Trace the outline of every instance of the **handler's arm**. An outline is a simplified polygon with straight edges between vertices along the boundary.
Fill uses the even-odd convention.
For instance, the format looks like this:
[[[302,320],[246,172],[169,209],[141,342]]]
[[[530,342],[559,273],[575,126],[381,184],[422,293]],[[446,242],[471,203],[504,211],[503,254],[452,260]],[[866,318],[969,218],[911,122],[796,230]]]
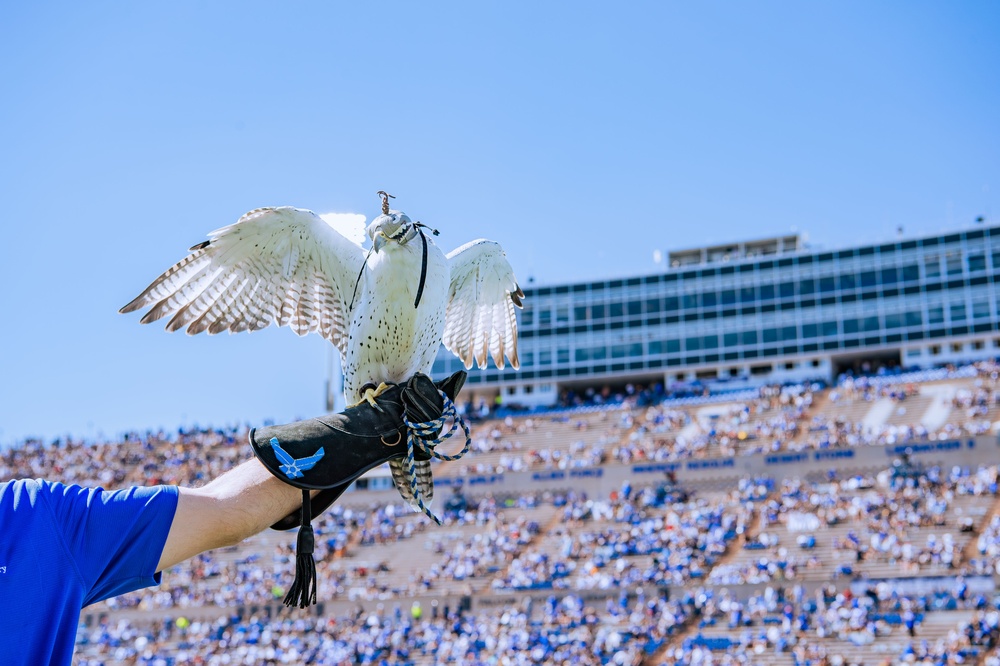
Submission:
[[[395,385],[380,397],[377,410],[363,402],[336,415],[267,428],[251,433],[251,443],[257,456],[198,489],[180,488],[175,514],[157,568],[161,571],[206,550],[236,544],[278,522],[302,506],[303,488],[324,488],[312,491],[311,496],[321,498],[311,514],[317,515],[339,496],[334,487],[341,488],[363,472],[396,456],[397,452],[385,438],[399,442],[404,435],[403,415],[416,422],[424,423],[439,418],[444,410],[443,394],[453,401],[465,382],[465,372],[459,371],[437,384],[420,372],[403,384]],[[274,475],[279,473],[295,481],[286,483]],[[281,464],[282,460],[292,465],[295,473]]]
[[[256,459],[251,459],[214,480],[202,488],[180,488],[177,507],[157,568],[161,571],[206,550],[235,544],[263,530],[300,507],[302,502],[302,491],[277,479]]]

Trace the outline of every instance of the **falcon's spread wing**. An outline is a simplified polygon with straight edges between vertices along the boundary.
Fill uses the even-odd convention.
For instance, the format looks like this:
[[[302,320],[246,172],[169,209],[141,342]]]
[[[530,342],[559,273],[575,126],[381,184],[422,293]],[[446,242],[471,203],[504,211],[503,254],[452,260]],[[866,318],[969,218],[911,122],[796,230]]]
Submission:
[[[466,244],[448,254],[451,277],[443,342],[445,347],[461,359],[467,368],[471,368],[475,360],[480,368],[486,366],[489,355],[499,369],[505,367],[505,356],[514,369],[520,367],[517,352],[517,328],[514,306],[521,307],[524,294],[516,283],[512,268],[499,244],[493,241],[479,239]]]
[[[346,346],[350,304],[355,281],[364,262],[363,250],[311,211],[289,207],[258,209],[248,212],[235,223],[212,232],[210,239],[191,248],[192,253],[162,274],[139,296],[119,311],[125,313],[152,306],[140,322],[148,323],[172,314],[166,327],[170,332],[186,327],[189,334],[252,331],[262,329],[273,323],[289,326],[299,336],[316,331],[344,352]]]

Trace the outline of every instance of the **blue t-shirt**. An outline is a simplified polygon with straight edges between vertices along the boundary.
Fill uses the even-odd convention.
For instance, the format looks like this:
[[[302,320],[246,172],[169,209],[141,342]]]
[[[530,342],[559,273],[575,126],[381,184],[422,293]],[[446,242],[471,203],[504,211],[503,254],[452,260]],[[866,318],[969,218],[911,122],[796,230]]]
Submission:
[[[71,664],[81,608],[100,600],[159,583],[160,575],[155,572],[177,506],[178,488],[171,486],[126,489],[113,492],[34,480],[19,480],[0,484],[0,664]]]

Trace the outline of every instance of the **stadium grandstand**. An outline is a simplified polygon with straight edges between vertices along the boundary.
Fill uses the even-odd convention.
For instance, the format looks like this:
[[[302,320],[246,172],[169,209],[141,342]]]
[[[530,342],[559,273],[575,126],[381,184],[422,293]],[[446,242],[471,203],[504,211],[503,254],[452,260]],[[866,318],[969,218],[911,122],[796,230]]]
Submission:
[[[206,553],[166,571],[161,585],[84,608],[77,639],[76,664],[459,664],[778,665],[1000,664],[1000,350],[995,280],[1000,274],[1000,228],[977,229],[830,252],[812,251],[796,236],[671,253],[669,271],[652,276],[531,288],[522,314],[521,371],[488,369],[471,373],[463,408],[472,426],[472,451],[460,460],[435,463],[436,512],[445,518],[441,528],[403,505],[380,472],[365,476],[315,523],[320,605],[303,611],[280,605],[295,568],[294,534],[267,531],[235,547]],[[107,488],[164,483],[200,486],[248,457],[246,429],[132,433],[110,442],[26,441],[0,453],[3,478],[38,477]],[[435,375],[455,369],[441,357]]]
[[[77,644],[77,664],[494,664],[1000,664],[1000,515],[997,425],[1000,421],[1000,364],[982,362],[899,374],[845,377],[827,389],[815,384],[766,385],[753,391],[658,399],[654,390],[611,396],[601,405],[480,419],[473,427],[474,453],[435,468],[443,528],[397,503],[397,493],[360,486],[317,521],[320,606],[300,612],[280,605],[294,566],[293,540],[287,533],[265,532],[234,548],[204,554],[166,572],[162,585],[84,608]],[[3,453],[5,476],[56,476],[68,482],[111,487],[156,483],[200,484],[246,458],[245,430],[134,433],[117,442],[27,442]]]

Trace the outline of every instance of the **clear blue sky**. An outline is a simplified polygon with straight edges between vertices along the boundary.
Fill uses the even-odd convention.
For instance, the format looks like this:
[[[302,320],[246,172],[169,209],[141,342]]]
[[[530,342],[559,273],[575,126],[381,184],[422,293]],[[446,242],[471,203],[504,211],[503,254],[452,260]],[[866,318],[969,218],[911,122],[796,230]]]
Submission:
[[[993,2],[688,2],[280,3],[174,2],[7,2],[0,5],[0,188],[4,212],[1,251],[0,444],[31,435],[97,437],[130,429],[284,421],[321,413],[328,343],[280,329],[214,337],[171,334],[116,311],[210,231],[261,205],[294,205],[324,212],[378,213],[377,189],[394,193],[399,208],[441,230],[438,242],[447,251],[478,236],[502,242],[522,282],[539,284],[654,271],[652,252],[803,230],[815,246],[890,238],[898,225],[913,233],[965,225],[978,215],[1000,219],[1000,4]]]

